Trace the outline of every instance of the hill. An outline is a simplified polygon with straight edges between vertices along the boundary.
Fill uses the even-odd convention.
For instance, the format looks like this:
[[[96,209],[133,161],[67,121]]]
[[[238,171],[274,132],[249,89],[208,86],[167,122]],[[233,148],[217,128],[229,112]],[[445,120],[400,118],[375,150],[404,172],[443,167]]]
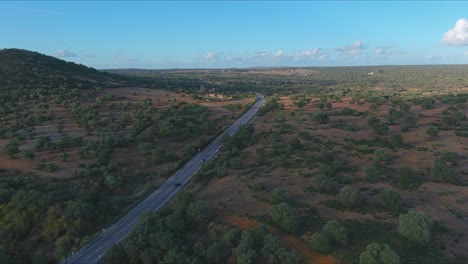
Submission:
[[[93,88],[97,86],[109,87],[125,85],[127,81],[124,77],[104,72],[99,71],[93,68],[62,60],[36,52],[20,49],[2,49],[0,52],[0,90],[6,90],[24,88],[28,89],[62,87],[85,88]]]

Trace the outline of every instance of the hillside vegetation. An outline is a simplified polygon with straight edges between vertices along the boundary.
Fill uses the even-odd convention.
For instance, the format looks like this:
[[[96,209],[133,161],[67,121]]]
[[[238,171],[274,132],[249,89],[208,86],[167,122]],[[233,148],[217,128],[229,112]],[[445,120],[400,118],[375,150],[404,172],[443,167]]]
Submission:
[[[117,76],[29,51],[17,50],[2,50],[1,61],[2,65],[0,99],[0,262],[26,263],[33,262],[55,263],[85,245],[102,229],[106,228],[160,184],[182,164],[241,114],[253,99],[247,98],[233,102],[227,101],[208,102],[183,94],[131,86],[135,84],[129,78]]]

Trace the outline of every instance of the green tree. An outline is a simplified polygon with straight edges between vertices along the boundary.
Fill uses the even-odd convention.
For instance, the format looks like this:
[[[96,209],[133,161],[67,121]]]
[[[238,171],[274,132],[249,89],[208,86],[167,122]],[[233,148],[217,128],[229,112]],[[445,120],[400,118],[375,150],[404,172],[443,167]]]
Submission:
[[[334,241],[343,245],[346,245],[348,242],[348,230],[339,222],[335,220],[331,220],[329,221],[328,221],[324,227],[323,226],[322,232],[327,235]]]
[[[279,204],[272,206],[269,211],[269,215],[272,221],[279,226],[285,231],[293,233],[298,231],[301,227],[301,223],[300,216],[297,210],[292,207],[288,204],[283,202]]]
[[[22,158],[31,160],[34,159],[35,155],[33,151],[29,150],[22,150],[20,154]]]
[[[200,201],[195,201],[197,202],[190,203],[187,209],[187,215],[189,219],[196,223],[200,224],[204,224],[208,223],[211,218],[206,202]]]
[[[331,178],[323,174],[317,174],[311,179],[311,183],[313,188],[320,192],[330,192],[331,190],[331,182],[332,182]]]
[[[113,190],[120,186],[122,182],[122,180],[120,176],[114,176],[110,174],[108,174],[103,178],[105,178],[104,182],[107,187],[111,190]]]
[[[270,192],[268,198],[268,202],[273,205],[285,202],[286,198],[286,192],[284,189],[278,188],[276,188]]]
[[[360,190],[353,186],[348,185],[341,188],[339,192],[338,197],[343,205],[348,208],[356,207],[359,206],[361,199],[360,194]]]
[[[452,168],[444,162],[439,161],[435,161],[433,166],[431,170],[431,180],[435,182],[450,183],[454,184],[458,182],[455,176],[455,174]]]
[[[380,192],[378,196],[380,204],[386,209],[390,211],[398,211],[400,208],[401,201],[401,197],[399,193],[390,189],[385,189]]]
[[[313,121],[320,123],[325,124],[329,122],[329,115],[327,113],[323,112],[321,112],[314,114],[312,117]]]
[[[379,135],[383,135],[387,133],[389,129],[387,125],[383,123],[379,122],[372,124],[371,127],[374,132]]]
[[[416,244],[420,245],[424,245],[428,244],[431,238],[431,231],[433,223],[432,219],[428,216],[422,212],[411,211],[406,214],[401,214],[399,220],[399,231],[402,236],[406,238],[410,241]]]
[[[329,253],[331,250],[332,249],[331,244],[331,240],[329,236],[321,232],[317,232],[313,234],[310,241],[310,246],[315,250],[321,253]]]
[[[415,127],[419,121],[419,118],[415,115],[413,114],[409,114],[405,116],[403,121],[405,126],[406,125],[409,127],[407,128]]]
[[[376,181],[382,174],[382,169],[374,164],[366,168],[365,171],[367,178],[370,181]]]
[[[372,243],[366,246],[366,251],[362,252],[359,258],[359,264],[400,264],[400,257],[392,249],[389,245],[376,243]]]
[[[7,157],[12,158],[13,158],[14,154],[18,153],[20,152],[19,147],[18,139],[15,138],[11,140],[3,147],[3,152]]]
[[[396,182],[399,188],[405,189],[412,188],[416,187],[417,180],[415,176],[415,173],[413,169],[409,167],[399,167],[401,168],[397,168],[396,172],[397,176]]]

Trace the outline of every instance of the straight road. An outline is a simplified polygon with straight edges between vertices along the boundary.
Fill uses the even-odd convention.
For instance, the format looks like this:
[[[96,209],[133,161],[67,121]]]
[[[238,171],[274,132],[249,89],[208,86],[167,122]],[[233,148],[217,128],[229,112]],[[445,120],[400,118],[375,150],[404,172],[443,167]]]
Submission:
[[[224,132],[198,153],[180,169],[163,183],[160,187],[134,208],[130,212],[109,228],[100,234],[97,238],[62,262],[63,264],[67,263],[80,264],[91,264],[98,263],[111,246],[120,242],[132,231],[134,226],[138,221],[140,215],[147,211],[154,210],[158,210],[170,201],[175,195],[182,188],[201,167],[203,160],[207,161],[213,158],[218,150],[222,147],[220,140],[226,134],[230,136],[234,135],[238,130],[240,126],[249,122],[252,118],[265,103],[265,99],[263,95],[256,93],[257,102],[241,117]]]

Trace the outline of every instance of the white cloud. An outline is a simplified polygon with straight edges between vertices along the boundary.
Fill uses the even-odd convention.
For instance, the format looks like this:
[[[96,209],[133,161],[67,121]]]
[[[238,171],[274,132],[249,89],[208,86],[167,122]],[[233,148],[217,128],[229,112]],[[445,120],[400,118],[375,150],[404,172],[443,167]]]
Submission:
[[[283,55],[283,51],[281,50],[279,50],[276,52],[277,53],[272,56],[276,57],[281,57]]]
[[[361,40],[356,40],[353,44],[348,46],[335,48],[335,52],[336,51],[349,55],[356,55],[360,53],[362,49],[365,49],[366,47]]]
[[[464,46],[468,45],[468,19],[462,18],[456,22],[456,23],[454,27],[446,32],[443,37],[441,41],[442,44],[458,46]]]
[[[315,48],[311,50],[306,50],[302,52],[302,55],[308,57],[313,57],[317,55],[319,53],[320,49],[316,48]]]
[[[303,58],[314,59],[316,59],[320,61],[327,59],[329,55],[329,53],[325,52],[318,48],[315,48],[311,50],[304,50],[298,58],[296,58],[296,61],[298,61]]]
[[[214,53],[210,52],[209,52],[203,56],[205,58],[203,59],[211,60],[215,59],[216,55]]]
[[[329,55],[328,53],[321,53],[323,54],[319,54],[317,58],[319,61],[322,61],[327,59]]]
[[[399,53],[400,52],[393,50],[397,47],[394,45],[385,45],[387,46],[382,46],[376,47],[375,52],[375,54],[380,55],[386,55]]]
[[[63,58],[72,57],[77,57],[77,54],[69,51],[67,50],[60,50],[53,52],[51,55],[55,57]]]

